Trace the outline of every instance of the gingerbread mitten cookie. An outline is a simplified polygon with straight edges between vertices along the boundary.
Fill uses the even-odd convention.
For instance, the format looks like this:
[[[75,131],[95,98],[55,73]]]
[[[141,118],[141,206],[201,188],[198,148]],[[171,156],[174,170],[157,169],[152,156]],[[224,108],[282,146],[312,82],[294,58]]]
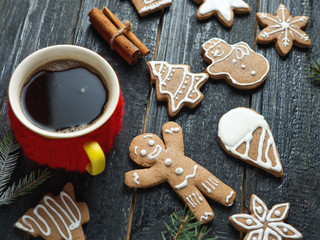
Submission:
[[[202,45],[202,53],[206,62],[210,64],[206,69],[206,71],[210,76],[210,78],[217,79],[225,78],[230,85],[239,89],[244,89],[246,90],[255,88],[262,84],[268,75],[270,70],[270,66],[269,63],[265,57],[255,52],[245,43],[241,42],[231,45],[219,38],[214,38],[209,40]]]
[[[142,169],[130,171],[125,174],[125,184],[130,187],[139,188],[145,188],[154,186],[167,181],[170,185],[186,204],[195,215],[197,220],[206,223],[213,219],[214,214],[210,206],[204,196],[212,199],[226,206],[231,206],[235,199],[236,193],[228,186],[222,182],[207,170],[189,158],[184,155],[184,147],[182,131],[181,127],[176,122],[168,122],[162,127],[163,141],[156,135],[152,134],[143,134],[134,138],[129,148],[130,158],[136,163],[148,169]]]
[[[132,0],[132,2],[134,5],[140,16],[145,16],[153,12],[161,10],[171,5],[172,5],[172,0]]]
[[[231,110],[222,116],[218,125],[218,138],[221,146],[227,153],[235,157],[270,173],[277,177],[283,177],[283,171],[278,151],[270,128],[264,117],[253,110],[248,108],[239,107]]]
[[[197,73],[195,74],[190,72],[190,66],[182,64],[169,64],[168,62],[160,61],[147,61],[148,68],[150,72],[151,82],[155,83],[157,100],[160,101],[166,100],[168,103],[168,112],[169,116],[173,117],[177,115],[181,108],[185,105],[189,107],[189,108],[193,108],[199,104],[202,100],[203,96],[199,89],[208,79],[208,74],[204,73]]]
[[[90,218],[89,211],[86,203],[80,202],[76,202],[74,192],[74,188],[71,183],[67,183],[58,196],[52,196],[50,193],[44,196],[38,205],[34,208],[29,209],[14,225],[16,227],[30,234],[35,237],[40,236],[45,239],[51,240],[72,239],[78,239],[76,240],[86,239],[82,228],[82,224],[89,222]]]
[[[233,23],[234,17],[234,12],[239,13],[247,13],[251,11],[250,6],[242,0],[192,0],[195,2],[202,5],[198,8],[197,17],[200,21],[201,20],[207,19],[214,15],[216,15],[221,23],[225,26],[227,27],[231,27]]]
[[[258,12],[256,16],[259,23],[264,28],[257,37],[257,43],[265,43],[276,42],[275,46],[278,53],[282,56],[287,55],[291,49],[294,44],[298,47],[303,48],[307,47],[311,45],[311,40],[305,32],[301,30],[305,27],[310,17],[305,16],[301,16],[291,17],[289,10],[282,4],[280,4],[277,10],[275,15],[267,13]]]
[[[302,234],[292,226],[284,222],[288,216],[290,203],[285,203],[274,205],[271,210],[268,210],[267,206],[260,198],[253,194],[251,197],[250,206],[249,210],[250,210],[251,215],[247,214],[238,214],[232,215],[229,219],[233,226],[238,230],[242,232],[246,233],[244,239],[249,240],[267,240],[271,239],[282,240],[286,240],[293,239],[298,240],[302,239]]]

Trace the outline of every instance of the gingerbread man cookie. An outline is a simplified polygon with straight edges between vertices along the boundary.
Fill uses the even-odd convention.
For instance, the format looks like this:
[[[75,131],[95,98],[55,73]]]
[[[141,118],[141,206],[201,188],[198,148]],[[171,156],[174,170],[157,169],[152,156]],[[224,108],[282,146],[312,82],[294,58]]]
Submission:
[[[172,0],[132,0],[132,2],[134,5],[140,16],[145,16],[153,12],[161,10],[171,5],[172,5]]]
[[[217,79],[225,78],[230,85],[239,89],[249,90],[257,87],[261,85],[269,74],[270,68],[268,60],[263,56],[253,51],[246,42],[241,42],[231,45],[219,38],[213,38],[204,43],[201,50],[205,61],[210,64],[205,71],[210,75],[210,78]]]
[[[154,186],[167,181],[174,190],[195,214],[197,220],[206,223],[213,219],[214,214],[210,206],[204,196],[212,199],[226,206],[231,206],[235,200],[236,194],[231,188],[222,182],[207,170],[189,158],[184,155],[184,147],[182,129],[176,122],[168,122],[162,128],[164,142],[156,135],[147,133],[138,136],[134,138],[129,148],[130,158],[136,163],[148,169],[142,169],[130,171],[125,174],[125,184],[130,187],[139,188],[145,188]]]
[[[76,202],[74,192],[74,188],[71,183],[67,183],[58,196],[53,196],[50,194],[45,195],[38,205],[34,208],[29,209],[14,225],[16,227],[30,234],[35,237],[40,236],[45,239],[49,240],[74,239],[80,240],[85,239],[85,236],[82,228],[82,224],[89,222],[90,218],[89,211],[86,203],[80,202]]]
[[[253,110],[248,108],[239,107],[231,110],[222,116],[218,125],[218,138],[221,146],[227,153],[252,165],[264,170],[272,174],[277,177],[283,177],[283,170],[277,148],[270,128],[264,117]]]
[[[250,210],[251,215],[247,214],[238,214],[232,215],[229,219],[233,226],[238,230],[242,232],[246,233],[244,240],[268,240],[272,239],[279,240],[286,240],[293,239],[297,240],[302,239],[302,234],[292,226],[283,222],[288,216],[290,204],[289,203],[285,203],[274,205],[271,210],[268,210],[267,206],[260,198],[253,194],[251,197],[250,206],[249,210]]]
[[[264,28],[257,37],[257,43],[269,43],[273,41],[276,42],[275,46],[278,53],[282,56],[287,55],[292,48],[293,44],[298,47],[303,48],[307,47],[311,45],[311,40],[305,32],[300,29],[305,27],[310,17],[304,16],[297,16],[292,18],[288,9],[282,4],[280,4],[274,17],[272,14],[266,13],[258,12],[256,16],[259,23]]]
[[[234,17],[234,12],[239,13],[247,13],[251,10],[249,5],[242,0],[192,0],[197,3],[202,5],[198,8],[197,17],[200,21],[201,20],[207,19],[214,15],[216,15],[221,23],[225,26],[227,27],[231,27],[233,23]]]
[[[181,109],[185,105],[189,107],[189,108],[193,108],[199,104],[203,98],[203,96],[199,89],[199,88],[205,84],[209,77],[207,73],[190,73],[190,65],[178,64],[169,64],[168,62],[160,61],[149,61],[147,63],[150,74],[151,82],[155,83],[157,100],[161,101],[165,100],[168,101],[168,114],[172,117],[176,116]]]

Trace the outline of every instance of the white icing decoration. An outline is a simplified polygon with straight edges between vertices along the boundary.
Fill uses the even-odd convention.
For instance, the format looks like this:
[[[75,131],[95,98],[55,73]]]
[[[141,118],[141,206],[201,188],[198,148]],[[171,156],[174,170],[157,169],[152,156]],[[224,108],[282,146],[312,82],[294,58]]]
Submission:
[[[251,219],[247,219],[246,222],[247,225],[250,226],[254,223],[253,222]]]
[[[178,111],[183,103],[195,103],[201,98],[201,94],[198,88],[202,82],[208,79],[207,75],[203,73],[196,74],[190,73],[187,65],[171,65],[166,62],[162,61],[150,61],[149,63],[151,67],[153,75],[158,78],[159,84],[159,90],[160,94],[165,94],[170,97],[171,107],[171,111],[174,112]],[[175,92],[171,92],[168,90],[162,88],[162,83],[165,82],[168,77],[169,73],[165,76],[160,75],[161,70],[165,65],[169,68],[168,72],[174,72],[174,68],[183,70],[183,74],[182,78],[179,83],[180,83],[176,91]],[[183,83],[187,85],[187,90],[184,91],[185,95],[179,99],[175,98],[183,85]],[[188,96],[192,90],[195,90],[197,95],[192,99]],[[191,77],[189,79],[190,83],[188,86],[188,81],[185,81],[187,74]],[[197,76],[202,78],[196,82],[195,79]],[[156,67],[158,65],[160,65],[159,69],[157,72]],[[174,101],[178,99],[180,101]]]
[[[209,215],[210,216],[213,216],[213,213],[209,212],[205,212],[204,214],[206,215],[200,217],[200,221],[204,220],[208,220]]]
[[[231,216],[231,220],[239,226],[240,226],[248,231],[249,230],[253,230],[255,229],[262,228],[264,225],[256,219],[251,216],[252,215],[244,214],[236,214]],[[247,221],[249,218],[252,222],[252,224],[251,225],[247,225]],[[245,219],[246,224],[242,223],[243,219]],[[238,220],[239,219],[241,220]]]
[[[161,7],[166,5],[167,4],[173,3],[172,2],[172,0],[144,0],[144,3],[147,4],[152,3],[152,4],[146,6],[142,8],[139,12],[141,14],[154,10],[159,8],[160,9]],[[156,2],[154,3],[152,2]]]
[[[238,61],[236,59],[232,59],[232,63],[234,64]]]
[[[165,163],[165,165],[169,167],[170,165],[171,167],[172,161],[170,158],[167,158],[164,163]]]
[[[173,134],[174,133],[178,133],[180,131],[179,127],[174,128],[166,129],[165,128],[165,133]]]
[[[211,189],[208,187],[203,183],[201,183],[204,188],[205,188],[208,193],[211,193]]]
[[[245,160],[248,160],[254,163],[260,167],[265,169],[269,169],[278,172],[282,172],[282,167],[278,156],[276,147],[273,136],[269,127],[263,116],[249,109],[245,108],[236,108],[231,110],[227,113],[222,116],[219,122],[218,129],[218,134],[221,141],[224,144],[225,148],[233,154]],[[257,159],[253,159],[248,156],[250,148],[250,143],[253,138],[253,132],[258,128],[262,128],[262,132],[260,138],[258,150],[258,154]],[[241,144],[246,143],[246,151],[242,154],[236,151]],[[269,149],[272,148],[274,156],[274,162],[275,166],[272,166],[272,162],[269,157]],[[266,136],[266,132],[269,136],[267,143],[266,151],[263,153],[263,147]],[[265,162],[261,160],[264,153]]]
[[[267,221],[279,221],[283,220],[287,216],[289,209],[289,203],[281,203],[283,204],[278,204],[274,206],[273,207],[269,212],[267,216]],[[283,209],[283,212],[282,212],[278,209]],[[275,217],[272,216],[274,215]]]
[[[142,156],[146,156],[147,152],[146,150],[142,149],[140,152],[141,157]]]
[[[302,238],[302,234],[298,231],[292,226],[283,222],[269,222],[268,225],[271,228],[281,236],[285,238],[286,239],[300,239]],[[284,231],[285,228],[288,231]]]
[[[196,193],[189,194],[186,198],[186,199],[190,204],[194,209],[197,205],[200,205],[203,200],[203,199],[199,194],[198,192],[194,192]]]
[[[199,11],[198,11],[200,15],[205,15],[209,13],[214,11],[218,11],[223,18],[229,23],[232,19],[232,8],[243,8],[248,9],[249,5],[243,1],[241,0],[204,0],[203,4],[200,6]]]
[[[279,217],[281,214],[282,213],[278,210],[274,212],[275,216]]]
[[[175,174],[179,175],[183,174],[183,170],[184,172],[183,168],[180,167],[175,169]]]
[[[188,180],[189,179],[191,179],[195,177],[196,176],[196,172],[198,168],[197,164],[196,166],[195,164],[193,168],[194,169],[192,174],[190,174],[186,176],[184,181],[181,183],[175,186],[176,189],[181,189],[187,186]]]
[[[286,233],[288,232],[288,229],[287,228],[283,228],[283,232]]]
[[[190,194],[187,198],[186,196],[186,200],[190,203],[193,208],[195,208],[195,206],[194,202],[189,198]]]
[[[229,192],[231,193],[226,197],[226,203],[229,203],[230,200],[234,194],[234,191]]]
[[[138,146],[135,146],[134,152],[136,156],[137,154],[137,152]]]
[[[233,84],[241,86],[248,86],[253,85],[262,81],[263,81],[268,74],[270,69],[270,65],[267,59],[262,55],[253,51],[248,44],[244,42],[240,42],[232,45],[230,45],[228,43],[221,39],[217,38],[214,38],[209,40],[202,45],[202,47],[205,51],[205,56],[213,61],[212,62],[207,68],[206,71],[210,74],[215,76],[219,76],[223,74],[228,76],[232,82]],[[241,83],[239,82],[234,78],[232,76],[229,72],[223,72],[215,73],[210,70],[216,63],[220,62],[225,61],[230,57],[233,52],[235,52],[238,60],[242,59],[243,57],[248,56],[252,53],[254,53],[260,56],[264,59],[266,65],[266,69],[265,73],[261,76],[261,78],[254,82],[245,83]],[[215,46],[220,43],[228,44],[231,48],[230,52],[223,57],[217,60],[216,60],[209,56],[209,50],[210,52]],[[209,44],[209,46],[205,46]],[[235,63],[234,60],[233,63]]]
[[[133,175],[134,177],[133,182],[137,184],[138,186],[140,184],[138,180],[139,178],[139,176],[137,172],[134,172]]]
[[[146,135],[142,138],[152,138],[153,137],[150,133],[149,135]]]
[[[156,159],[154,158],[158,157],[162,150],[162,147],[160,145],[156,145],[156,146],[153,152],[148,155],[148,159],[151,160]]]
[[[155,142],[154,140],[149,140],[148,143],[149,146],[154,146]]]
[[[297,23],[306,23],[308,19],[304,16],[300,16],[300,18],[292,21],[292,17],[291,16],[287,19],[285,19],[285,11],[288,11],[286,7],[282,5],[278,8],[280,9],[282,13],[281,15],[274,18],[272,18],[265,13],[261,13],[259,17],[262,19],[267,19],[275,23],[275,25],[271,25],[267,27],[271,29],[276,29],[269,32],[263,30],[263,33],[260,35],[264,38],[270,38],[270,35],[280,32],[280,34],[278,38],[279,39],[280,39],[284,33],[284,35],[282,39],[282,45],[285,47],[289,47],[291,41],[288,36],[289,32],[292,37],[292,42],[295,38],[293,32],[300,36],[304,41],[308,41],[309,39],[310,38],[306,35],[308,34],[303,34],[296,30],[301,30],[301,26],[297,25],[294,24]]]
[[[262,207],[260,206],[259,205],[256,209],[258,214],[260,214],[261,215],[263,211]]]
[[[255,76],[256,74],[255,70],[254,72],[253,70],[251,73],[252,76]]]
[[[54,224],[62,238],[69,240],[72,240],[72,236],[71,231],[79,227],[81,223],[81,214],[80,210],[76,204],[70,196],[66,192],[62,191],[59,196],[66,209],[66,210],[56,201],[50,196],[46,195],[43,199],[44,204],[38,204],[33,210],[33,214],[41,221],[41,226],[36,219],[28,215],[22,215],[22,223],[18,222],[14,225],[18,228],[31,233],[34,233],[35,231],[33,227],[29,221],[32,221],[37,227],[41,233],[43,235],[47,237],[51,235],[51,229],[47,221],[39,213],[39,208],[47,215]],[[67,203],[66,199],[72,204],[73,208],[76,211],[77,215],[76,217],[73,212]],[[56,220],[52,214],[52,211],[59,220],[59,224]],[[68,224],[66,221],[63,216],[68,220]],[[64,231],[60,228],[62,227],[66,230]],[[44,225],[45,229],[42,228]]]
[[[259,230],[250,231],[249,236],[248,234],[247,240],[264,240],[262,239],[263,235],[263,229],[257,229]],[[258,237],[253,237],[255,235]]]
[[[246,66],[244,64],[240,66],[242,67],[240,68],[245,69]]]

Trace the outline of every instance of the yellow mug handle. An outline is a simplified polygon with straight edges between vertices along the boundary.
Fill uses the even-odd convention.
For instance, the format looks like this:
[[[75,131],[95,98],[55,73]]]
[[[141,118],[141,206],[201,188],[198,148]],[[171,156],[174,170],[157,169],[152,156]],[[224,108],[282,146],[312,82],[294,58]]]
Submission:
[[[104,153],[102,149],[99,144],[100,143],[94,142],[88,142],[84,144],[83,147],[90,161],[85,168],[89,174],[94,175],[92,176],[97,175],[104,171],[106,161]]]

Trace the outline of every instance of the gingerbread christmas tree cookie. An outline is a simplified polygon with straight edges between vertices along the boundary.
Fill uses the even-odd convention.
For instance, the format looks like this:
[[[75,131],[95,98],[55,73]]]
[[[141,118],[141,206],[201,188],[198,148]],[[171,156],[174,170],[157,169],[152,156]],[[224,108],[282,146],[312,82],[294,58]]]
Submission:
[[[40,236],[45,239],[53,240],[69,239],[67,240],[75,239],[79,240],[86,239],[82,228],[82,224],[89,222],[90,218],[89,211],[86,203],[80,202],[76,202],[74,192],[74,188],[71,183],[67,183],[58,196],[54,196],[50,194],[45,195],[38,205],[34,208],[29,209],[14,225],[16,227],[30,234],[35,237]]]
[[[156,89],[156,96],[158,101],[168,101],[168,112],[169,116],[173,117],[178,114],[181,108],[185,105],[189,107],[189,108],[193,108],[199,104],[202,100],[203,96],[199,89],[208,79],[208,74],[204,73],[197,73],[195,74],[190,72],[190,66],[182,64],[169,64],[168,62],[160,61],[151,61],[147,63],[152,83],[155,83]]]
[[[238,230],[242,232],[246,233],[244,239],[249,240],[269,240],[273,239],[278,240],[286,240],[293,239],[298,240],[302,239],[302,234],[292,226],[284,222],[288,216],[290,203],[285,203],[274,205],[270,211],[264,202],[260,198],[253,194],[251,197],[250,206],[249,210],[250,210],[251,215],[247,214],[238,214],[232,215],[229,219],[233,226]]]
[[[234,17],[234,12],[239,13],[247,13],[251,10],[249,5],[242,0],[192,0],[195,2],[202,5],[198,8],[197,17],[200,21],[201,20],[207,19],[214,15],[217,16],[217,17],[222,24],[227,27],[231,27],[233,23]]]
[[[283,171],[278,151],[270,128],[264,117],[253,110],[248,108],[239,107],[231,110],[222,116],[218,125],[218,138],[221,146],[227,153],[235,157],[270,173],[277,177],[283,177]]]
[[[209,74],[210,78],[217,79],[226,79],[227,83],[236,88],[246,90],[253,89],[259,86],[264,82],[268,75],[270,70],[270,65],[266,58],[260,54],[253,51],[246,42],[241,42],[231,45],[219,38],[213,38],[204,43],[201,50],[205,61],[210,64],[205,70]]]
[[[171,5],[172,5],[172,0],[132,0],[132,2],[134,5],[140,16],[145,16],[153,12],[161,10]]]
[[[156,135],[148,133],[140,135],[134,138],[129,148],[130,157],[135,163],[148,168],[130,171],[125,174],[125,184],[130,187],[135,188],[146,188],[154,186],[167,181],[173,189],[188,206],[195,215],[197,220],[206,223],[213,219],[214,214],[210,206],[204,196],[212,199],[226,206],[231,206],[235,200],[236,194],[232,189],[221,181],[207,170],[189,158],[184,155],[184,147],[182,129],[176,122],[169,122],[162,126],[163,141]]]
[[[257,37],[257,43],[266,43],[275,42],[276,49],[281,56],[287,55],[291,49],[294,44],[298,47],[303,48],[307,47],[311,45],[311,40],[306,33],[302,30],[306,25],[310,17],[305,16],[301,16],[291,17],[289,10],[282,4],[280,4],[277,10],[275,15],[273,15],[268,13],[258,12],[256,16],[259,23],[264,28]]]

